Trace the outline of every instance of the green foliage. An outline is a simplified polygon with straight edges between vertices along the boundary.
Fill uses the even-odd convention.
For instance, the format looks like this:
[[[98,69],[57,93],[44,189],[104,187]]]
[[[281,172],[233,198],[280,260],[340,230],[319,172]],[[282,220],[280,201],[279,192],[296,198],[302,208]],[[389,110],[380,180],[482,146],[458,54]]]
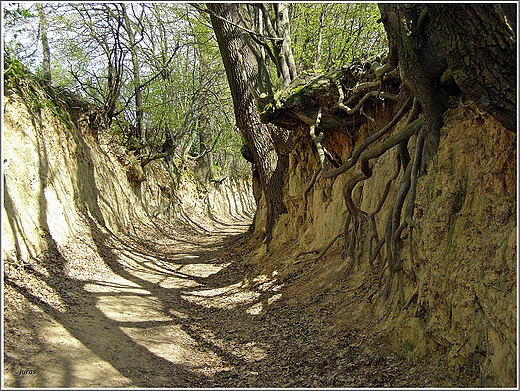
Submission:
[[[105,132],[112,141],[132,149],[145,148],[148,154],[164,152],[165,145],[173,145],[177,156],[184,162],[186,154],[201,154],[201,140],[204,132],[204,144],[212,149],[212,160],[213,177],[250,175],[250,165],[241,158],[240,150],[243,140],[234,125],[232,103],[223,67],[207,14],[199,12],[188,4],[174,3],[133,3],[129,4],[93,3],[44,4],[50,27],[48,35],[51,49],[51,66],[53,85],[81,93],[93,104],[106,109],[113,95],[116,100],[113,106],[114,116]],[[294,3],[290,6],[293,50],[299,71],[323,71],[348,62],[357,56],[362,57],[381,50],[383,33],[382,25],[374,23],[380,14],[375,4],[331,3]],[[38,17],[33,4],[18,3],[5,6],[3,11],[6,31],[4,38],[4,72],[6,79],[42,73],[41,60],[41,49],[38,39]],[[136,134],[137,110],[135,99],[136,87],[140,90],[145,134]],[[131,54],[138,57],[140,82],[138,86],[132,70]],[[111,83],[117,75],[120,87],[111,90]],[[125,11],[129,19],[128,26],[122,22]],[[132,35],[136,42],[134,46],[130,45]],[[296,92],[303,87],[297,85]],[[113,74],[114,69],[121,74]]]
[[[227,176],[233,178],[243,178],[251,176],[251,165],[242,156],[241,149],[244,142],[242,137],[236,128],[228,126],[224,129],[215,146],[215,152],[213,156],[213,163],[214,177],[219,178]]]
[[[107,128],[101,131],[110,140],[131,149],[143,149],[149,156],[164,152],[165,142],[175,146],[175,154],[185,161],[185,154],[197,155],[201,152],[200,133],[204,130],[211,139],[204,144],[213,147],[213,168],[218,175],[227,175],[234,170],[251,171],[242,165],[239,149],[242,142],[239,135],[233,130],[232,104],[219,53],[207,15],[201,14],[187,4],[164,3],[136,4],[45,4],[50,22],[51,69],[53,85],[79,92],[99,108],[107,107],[110,96],[110,80],[109,65],[121,68],[120,89],[116,90],[115,115]],[[17,4],[3,9],[8,22],[9,51],[20,54],[25,42],[32,41],[33,55],[4,56],[20,59],[5,64],[7,75],[25,76],[27,68],[21,67],[22,63],[29,66],[35,74],[41,73],[41,51],[38,40],[38,19],[30,4]],[[145,138],[136,133],[136,114],[135,93],[137,86],[141,91]],[[136,43],[134,48],[139,62],[140,85],[136,86],[131,63],[130,34],[134,34]],[[121,28],[117,27],[123,19],[124,6],[130,23]]]
[[[23,62],[28,68],[32,72],[37,74],[42,65],[41,61],[42,53],[39,49],[42,31],[36,5],[42,3],[27,3],[23,2],[17,3],[10,3],[2,2],[3,20],[3,38],[4,56],[7,55],[12,58],[16,58]],[[47,9],[51,7],[49,4],[44,4],[43,8]]]
[[[292,40],[294,57],[299,71],[325,71],[349,63],[356,58],[365,58],[382,51],[386,46],[385,40],[386,35],[382,24],[376,22],[380,16],[378,6],[374,3],[294,3],[291,8],[292,24]]]
[[[13,81],[17,79],[21,79],[32,76],[30,72],[26,66],[18,59],[9,57],[9,55],[4,54],[4,74],[5,82]]]
[[[15,89],[20,95],[30,113],[38,119],[42,114],[42,111],[46,109],[51,111],[62,123],[66,129],[72,129],[74,124],[69,111],[69,106],[63,96],[63,91],[48,85],[43,79],[36,76],[20,61],[9,57],[4,57],[4,87],[6,90],[11,89]]]

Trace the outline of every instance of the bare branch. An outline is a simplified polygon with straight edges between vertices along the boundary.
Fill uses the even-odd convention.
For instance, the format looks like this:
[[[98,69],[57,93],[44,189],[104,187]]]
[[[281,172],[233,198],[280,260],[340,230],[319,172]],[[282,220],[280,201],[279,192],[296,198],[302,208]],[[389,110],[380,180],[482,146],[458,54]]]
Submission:
[[[269,36],[261,34],[258,33],[252,30],[240,25],[230,21],[230,20],[224,18],[212,11],[206,8],[201,7],[199,4],[194,3],[190,3],[191,6],[202,12],[208,13],[209,14],[227,23],[248,33],[252,35],[274,41],[280,41],[284,39],[279,37],[273,36]]]

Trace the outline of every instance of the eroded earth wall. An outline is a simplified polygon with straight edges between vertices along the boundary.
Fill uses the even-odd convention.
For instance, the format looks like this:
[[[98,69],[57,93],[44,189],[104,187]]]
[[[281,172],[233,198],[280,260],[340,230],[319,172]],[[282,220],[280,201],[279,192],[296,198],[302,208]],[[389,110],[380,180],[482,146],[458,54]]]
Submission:
[[[516,386],[517,245],[516,207],[516,134],[505,129],[491,116],[481,115],[473,108],[456,107],[446,111],[439,151],[427,168],[427,173],[418,179],[414,218],[419,228],[405,234],[402,248],[404,300],[400,305],[396,278],[392,283],[390,297],[385,300],[383,294],[387,276],[384,246],[371,266],[368,256],[381,238],[403,173],[391,184],[388,196],[379,213],[375,214],[377,240],[368,236],[372,231],[367,227],[361,230],[365,235],[356,239],[358,258],[354,260],[348,254],[348,246],[341,236],[318,261],[317,256],[343,231],[347,215],[342,192],[346,182],[358,172],[354,169],[334,179],[318,179],[309,191],[309,185],[319,166],[317,155],[306,128],[297,133],[284,193],[289,213],[281,216],[275,229],[270,249],[257,255],[259,268],[276,270],[295,286],[294,291],[299,303],[319,307],[319,313],[330,309],[334,328],[363,327],[371,325],[384,332],[389,343],[407,360],[446,360],[455,379],[464,374],[473,379],[471,386]],[[369,214],[377,209],[387,184],[396,171],[396,151],[390,151],[372,163],[373,176],[354,188],[354,200],[361,210]],[[387,122],[388,118],[381,118],[377,124],[363,125],[354,139],[347,134],[327,133],[325,148],[340,161],[348,159],[356,144]]]
[[[59,104],[46,99],[44,91],[37,91],[36,96],[20,94],[9,88],[4,95],[3,138],[3,171],[4,191],[2,249],[4,257],[21,260],[36,256],[47,249],[49,242],[62,244],[75,236],[80,219],[93,219],[115,232],[126,229],[136,221],[146,222],[153,218],[176,219],[201,219],[208,218],[224,220],[230,217],[241,218],[253,215],[255,207],[250,184],[247,180],[228,180],[202,187],[194,174],[186,171],[174,175],[164,162],[155,160],[142,169],[133,155],[102,142],[89,122],[88,112],[70,111]]]

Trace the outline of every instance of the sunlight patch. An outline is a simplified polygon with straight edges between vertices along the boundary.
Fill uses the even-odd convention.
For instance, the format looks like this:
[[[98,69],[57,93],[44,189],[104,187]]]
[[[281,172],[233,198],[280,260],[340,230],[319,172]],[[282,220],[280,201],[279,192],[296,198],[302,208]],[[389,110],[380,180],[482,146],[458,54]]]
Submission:
[[[189,317],[188,315],[184,313],[173,309],[169,309],[168,312],[175,317],[182,319],[189,319]]]
[[[222,308],[231,309],[240,305],[252,303],[255,299],[259,297],[261,293],[239,289],[241,282],[225,287],[191,292],[190,294],[185,294],[180,297],[192,303],[200,305],[207,308]]]
[[[188,334],[183,330],[181,325],[173,325],[169,324],[150,328],[142,328],[120,327],[121,330],[138,344],[144,347],[152,353],[169,361],[175,364],[192,368],[196,373],[198,367],[206,373],[210,367],[215,374],[218,370],[222,359],[215,353],[211,351],[202,351],[196,341]]]
[[[172,289],[189,288],[201,286],[201,284],[193,280],[187,278],[175,277],[165,277],[159,284],[160,287],[167,289]]]
[[[262,312],[263,308],[263,306],[262,302],[258,302],[246,310],[247,313],[251,315],[258,315]]]
[[[149,291],[141,288],[137,285],[129,282],[130,285],[112,282],[98,282],[96,283],[89,283],[85,284],[84,289],[89,292],[96,293],[131,293],[139,295],[152,295]]]
[[[205,278],[213,274],[217,273],[224,268],[230,265],[230,263],[216,264],[212,264],[199,263],[195,264],[189,264],[185,265],[178,271],[184,274],[195,277]]]
[[[196,291],[191,292],[191,295],[205,297],[210,297],[221,296],[225,294],[240,292],[241,282],[237,282],[237,283],[223,287],[211,289],[207,289]]]
[[[282,296],[282,294],[276,294],[274,295],[267,300],[268,305],[270,305],[281,298]]]
[[[184,258],[189,259],[196,259],[201,257],[198,255],[191,255],[185,254],[181,254],[177,257],[184,259]]]
[[[116,296],[101,296],[96,305],[97,308],[110,319],[121,322],[164,321],[172,320],[157,310],[161,308],[161,303],[157,299],[135,295],[118,295]]]

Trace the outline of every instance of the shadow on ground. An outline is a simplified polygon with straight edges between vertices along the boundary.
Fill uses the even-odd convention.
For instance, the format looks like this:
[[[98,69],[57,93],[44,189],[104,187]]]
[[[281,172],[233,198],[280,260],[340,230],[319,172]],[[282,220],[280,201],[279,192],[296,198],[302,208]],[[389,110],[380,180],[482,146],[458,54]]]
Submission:
[[[6,269],[5,284],[32,304],[27,313],[13,319],[30,321],[27,317],[35,318],[34,313],[44,313],[55,327],[61,326],[66,332],[62,338],[75,339],[99,360],[106,363],[120,375],[111,380],[100,374],[98,378],[84,384],[81,379],[92,372],[88,362],[81,370],[77,363],[66,359],[67,353],[59,350],[63,342],[49,339],[45,329],[32,327],[25,337],[25,342],[31,345],[37,356],[20,358],[27,347],[23,340],[8,342],[6,348],[7,387],[41,387],[107,386],[128,385],[143,387],[202,387],[215,386],[237,365],[245,365],[249,360],[265,359],[266,352],[261,341],[254,340],[230,342],[229,326],[221,327],[224,317],[228,323],[231,311],[245,309],[275,294],[242,289],[239,275],[217,276],[235,260],[236,255],[228,248],[244,239],[244,235],[234,236],[225,233],[209,236],[188,232],[184,240],[180,234],[153,231],[151,227],[140,227],[140,237],[121,239],[104,229],[92,217],[84,216],[88,229],[75,248],[59,249],[51,237],[47,238],[50,250],[33,264]],[[40,358],[57,353],[55,368],[48,368],[49,361]],[[6,328],[18,328],[8,320]],[[20,370],[32,372],[20,375]],[[234,229],[245,229],[246,225]]]
[[[41,258],[24,264],[6,264],[5,275],[6,300],[5,309],[5,354],[4,387],[137,387],[145,388],[248,387],[404,387],[453,386],[450,381],[437,375],[433,384],[428,376],[419,376],[419,366],[411,366],[398,357],[390,354],[365,330],[333,330],[328,323],[333,310],[320,305],[321,296],[309,303],[289,305],[284,296],[286,288],[276,274],[251,276],[251,266],[244,260],[247,249],[247,223],[226,227],[210,234],[187,225],[157,221],[153,224],[134,226],[129,235],[114,235],[87,214],[77,239],[61,248],[48,236],[49,251]]]

